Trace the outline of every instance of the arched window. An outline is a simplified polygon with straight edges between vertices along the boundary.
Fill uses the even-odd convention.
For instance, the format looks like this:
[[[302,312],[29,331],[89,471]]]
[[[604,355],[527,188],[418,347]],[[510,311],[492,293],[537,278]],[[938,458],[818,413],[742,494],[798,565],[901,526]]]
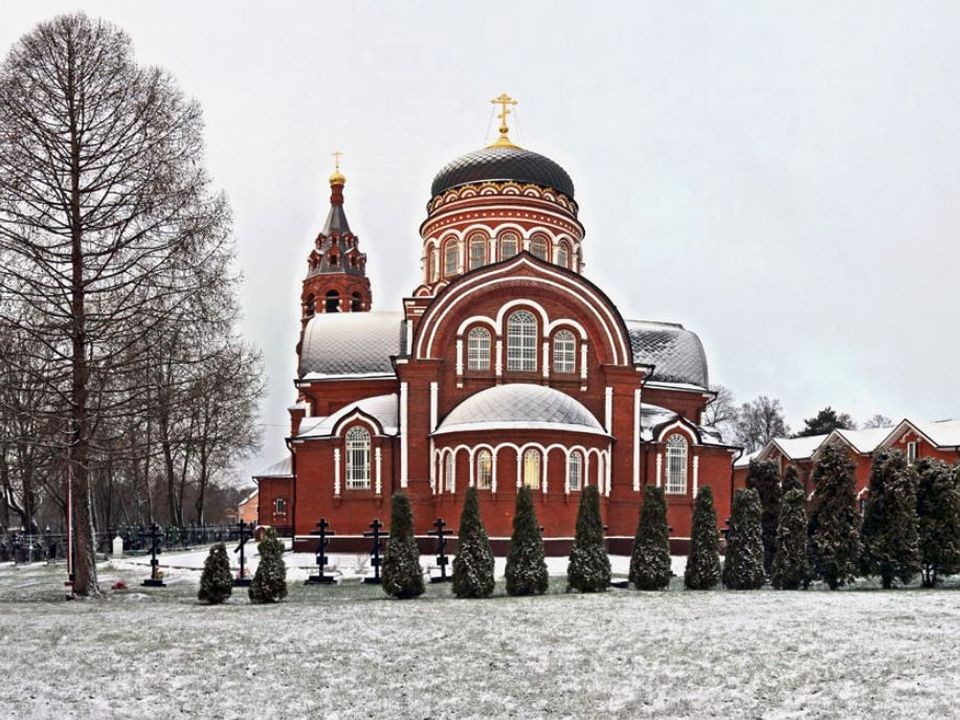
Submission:
[[[437,247],[432,247],[429,252],[428,259],[428,273],[427,277],[429,282],[436,282],[439,278],[439,252]]]
[[[569,252],[567,243],[563,242],[558,246],[557,253],[557,264],[565,268],[569,268]]]
[[[362,301],[361,296],[359,292],[354,292],[351,297],[351,312],[357,312],[362,310]]]
[[[519,236],[513,232],[506,232],[501,235],[500,242],[500,260],[504,260],[513,257],[518,253],[519,241]]]
[[[450,239],[444,247],[444,276],[449,277],[454,275],[458,272],[459,254],[458,242],[454,239]]]
[[[346,489],[368,489],[370,485],[370,434],[364,427],[354,426],[347,431],[346,436]]]
[[[525,310],[519,310],[510,315],[507,324],[507,367],[508,371],[535,372],[537,368],[537,323],[533,314]]]
[[[445,455],[444,464],[443,481],[448,492],[455,492],[455,456],[453,452],[449,452]]]
[[[489,244],[489,240],[487,236],[482,233],[476,233],[471,235],[468,241],[468,248],[469,269],[472,270],[480,267],[486,263],[486,255]]]
[[[491,344],[489,331],[480,327],[476,327],[471,330],[468,335],[468,355],[467,366],[468,370],[489,370],[490,364],[490,352]]]
[[[340,311],[340,300],[339,293],[335,290],[331,290],[326,293],[325,302],[325,313],[335,313]]]
[[[339,262],[339,259],[337,254],[331,254],[329,260],[331,266],[338,266]]]
[[[687,494],[687,467],[688,445],[687,441],[681,434],[674,434],[666,441],[667,468],[665,493],[670,494]]]
[[[543,235],[537,235],[532,238],[530,244],[530,253],[542,260],[549,260],[549,242]]]
[[[311,294],[307,296],[305,306],[305,312],[307,317],[312,317],[315,313],[315,296]]]
[[[540,485],[540,452],[532,448],[526,450],[523,454],[522,466],[523,470],[522,477],[523,485],[531,489],[537,489]]]
[[[568,486],[570,491],[579,491],[582,489],[583,475],[583,456],[580,451],[575,450],[570,453],[568,460]]]
[[[555,334],[553,342],[553,371],[557,373],[574,373],[576,369],[576,341],[573,333],[568,330],[560,330]]]
[[[477,453],[476,464],[476,485],[478,489],[491,489],[492,485],[492,455],[490,451],[486,449],[482,449]]]

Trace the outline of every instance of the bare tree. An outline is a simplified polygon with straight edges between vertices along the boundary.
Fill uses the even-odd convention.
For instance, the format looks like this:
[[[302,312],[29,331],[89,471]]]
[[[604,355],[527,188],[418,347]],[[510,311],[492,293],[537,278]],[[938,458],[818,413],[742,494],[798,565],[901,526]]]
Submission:
[[[732,391],[723,385],[713,385],[709,388],[714,394],[714,398],[705,408],[700,421],[705,426],[714,428],[720,432],[722,438],[727,441],[733,440],[736,436],[736,425],[738,412]]]
[[[889,417],[881,414],[875,414],[862,424],[863,429],[876,429],[892,427],[893,423]]]
[[[91,495],[91,463],[113,445],[99,442],[102,429],[130,418],[147,396],[148,349],[174,330],[181,317],[178,310],[203,290],[210,277],[207,268],[222,264],[214,259],[226,253],[230,217],[224,198],[212,194],[202,164],[201,116],[198,104],[186,100],[167,72],[134,64],[128,36],[110,24],[75,13],[40,24],[13,47],[0,70],[0,300],[5,308],[25,308],[23,312],[3,312],[0,333],[25,340],[27,351],[13,360],[24,373],[40,355],[48,359],[40,379],[58,411],[60,434],[48,438],[66,457],[71,483],[76,534],[75,593],[98,595]]]
[[[742,404],[739,410],[736,425],[737,441],[744,446],[746,452],[754,452],[760,449],[773,438],[789,436],[790,429],[785,420],[783,409],[779,400],[769,398],[765,396],[759,396],[756,400]]]

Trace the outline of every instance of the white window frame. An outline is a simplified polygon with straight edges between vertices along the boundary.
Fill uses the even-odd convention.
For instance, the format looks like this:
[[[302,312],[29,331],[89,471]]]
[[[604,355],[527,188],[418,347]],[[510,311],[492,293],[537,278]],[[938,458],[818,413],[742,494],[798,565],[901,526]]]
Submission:
[[[520,239],[519,235],[513,232],[507,232],[502,235],[499,242],[499,246],[500,260],[508,259],[518,254],[520,245]],[[512,250],[509,255],[504,252],[504,245],[508,242],[512,243]]]
[[[553,361],[552,365],[554,373],[573,374],[576,372],[576,339],[573,333],[568,330],[564,329],[559,331],[554,335],[553,344]]]
[[[451,239],[446,242],[443,249],[443,273],[446,278],[457,274],[459,261],[459,246],[456,240]]]
[[[456,471],[455,454],[452,452],[447,452],[444,459],[443,468],[443,486],[441,489],[445,488],[449,492],[454,492],[455,488],[455,475]]]
[[[345,487],[349,490],[362,490],[369,489],[371,485],[371,436],[369,430],[361,426],[355,426],[346,431],[345,438],[345,453],[346,457],[345,470]]]
[[[533,490],[539,489],[541,480],[541,470],[542,464],[540,451],[534,448],[529,448],[522,454],[522,484]]]
[[[483,490],[492,489],[492,482],[493,478],[492,471],[492,454],[489,449],[483,448],[477,452],[476,459],[476,488]]]
[[[918,445],[919,445],[917,441],[911,441],[907,443],[906,456],[907,462],[911,465],[917,462],[918,456]]]
[[[481,233],[477,233],[470,236],[467,246],[468,258],[468,269],[471,270],[481,267],[486,263],[486,254],[489,247],[489,239]],[[479,249],[479,253],[475,254],[475,249]]]
[[[689,451],[689,441],[681,434],[677,433],[669,437],[666,442],[666,471],[665,494],[682,495],[687,494],[687,470]]]
[[[519,310],[512,313],[507,320],[507,370],[513,372],[536,372],[537,368],[538,344],[538,328],[536,316],[528,310]]]
[[[557,264],[565,268],[569,268],[569,251],[566,243],[563,242],[558,245],[557,252]]]
[[[549,260],[550,250],[550,240],[542,235],[535,235],[530,242],[530,253],[536,257],[543,260]],[[543,254],[538,254],[534,249],[535,245],[541,243],[543,246]]]
[[[490,369],[491,353],[491,336],[488,329],[480,327],[475,327],[469,331],[467,345],[467,369],[475,371],[484,371]]]
[[[277,497],[274,501],[274,515],[286,515],[287,502],[285,497]]]
[[[583,454],[578,450],[572,450],[568,458],[568,490],[572,492],[581,491],[583,486],[583,479],[584,463]]]

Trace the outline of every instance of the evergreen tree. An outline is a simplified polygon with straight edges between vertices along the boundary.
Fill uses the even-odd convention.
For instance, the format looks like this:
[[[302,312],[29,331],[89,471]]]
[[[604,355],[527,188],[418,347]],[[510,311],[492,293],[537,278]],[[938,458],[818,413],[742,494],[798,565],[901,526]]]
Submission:
[[[794,465],[790,465],[785,472],[782,485],[783,493],[776,543],[776,549],[771,576],[772,585],[777,589],[796,590],[805,585],[809,577],[808,536],[805,493],[797,469]]]
[[[537,595],[545,593],[548,586],[548,572],[545,559],[540,527],[533,505],[530,489],[524,486],[519,489],[516,501],[510,549],[506,565],[506,583],[508,595],[514,596]]]
[[[884,589],[891,588],[895,578],[906,586],[920,570],[920,552],[916,506],[917,485],[915,472],[907,463],[905,456],[899,450],[881,449],[874,455],[861,534],[862,547],[861,570],[866,575],[880,575]]]
[[[410,504],[406,495],[398,492],[393,495],[391,505],[391,524],[388,544],[382,562],[382,587],[387,594],[399,599],[408,599],[417,597],[424,592],[423,574],[419,558],[419,552],[414,533],[414,522]]]
[[[804,419],[805,427],[797,435],[797,437],[804,437],[820,435],[826,435],[837,429],[856,430],[856,424],[848,413],[838,413],[829,406],[819,411],[815,418]]]
[[[814,497],[811,507],[808,529],[811,575],[825,582],[834,591],[853,578],[856,572],[860,546],[859,531],[859,515],[856,508],[854,465],[845,448],[837,443],[830,443],[819,451],[819,457],[813,473]]]
[[[731,517],[730,528],[727,538],[726,555],[723,567],[723,585],[729,589],[738,590],[752,590],[761,588],[764,582],[763,551],[761,520],[762,512],[758,492],[752,489],[740,489],[735,493]]]
[[[780,515],[781,493],[779,468],[776,462],[771,460],[762,461],[750,460],[746,481],[746,487],[757,491],[762,508],[761,523],[764,554],[763,557],[764,571],[769,576],[771,572],[776,548],[778,523]]]
[[[224,543],[218,543],[212,547],[204,565],[198,593],[198,599],[209,604],[219,604],[224,602],[232,593],[233,582],[227,552]]]
[[[453,563],[453,592],[458,598],[487,598],[493,591],[495,583],[494,576],[494,558],[480,514],[478,495],[476,487],[468,487],[458,529],[458,550]]]
[[[662,489],[647,485],[644,489],[644,500],[640,515],[630,564],[629,579],[638,590],[662,590],[668,586],[672,575],[669,541],[669,533],[666,514],[666,505]]]
[[[581,494],[574,541],[569,560],[567,573],[568,589],[573,589],[583,592],[605,592],[609,586],[611,574],[609,559],[603,545],[604,536],[599,504],[599,493],[596,485],[584,487]]]
[[[941,575],[948,575],[960,572],[960,464],[953,469],[941,461],[924,458],[917,465],[918,478],[917,509],[923,583],[924,587],[934,587]]]
[[[275,528],[267,528],[265,537],[258,545],[260,560],[252,582],[248,591],[251,602],[258,604],[274,603],[278,602],[287,596],[286,575],[286,570],[283,558],[284,547],[282,542],[278,539]]]
[[[713,588],[720,582],[721,572],[719,549],[719,538],[716,514],[713,502],[712,489],[708,486],[702,486],[699,491],[695,503],[692,523],[690,553],[687,559],[684,577],[685,588],[693,590],[708,590]]]

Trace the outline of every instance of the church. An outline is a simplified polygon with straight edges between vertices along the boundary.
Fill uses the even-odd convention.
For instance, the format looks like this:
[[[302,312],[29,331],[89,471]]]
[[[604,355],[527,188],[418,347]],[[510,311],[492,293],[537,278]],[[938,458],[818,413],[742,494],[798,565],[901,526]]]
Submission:
[[[741,451],[701,424],[702,411],[711,400],[706,354],[698,336],[680,324],[624,319],[616,303],[629,289],[606,292],[583,275],[584,255],[590,251],[570,175],[550,158],[519,146],[510,139],[508,120],[516,101],[505,94],[492,101],[499,107],[499,137],[493,144],[449,161],[433,178],[421,231],[420,282],[396,309],[376,309],[359,238],[351,230],[344,207],[346,180],[338,164],[330,179],[330,210],[308,256],[301,290],[296,403],[290,408],[289,455],[257,475],[260,523],[284,528],[304,550],[322,516],[337,533],[330,550],[361,550],[369,544],[362,536],[374,518],[389,521],[391,494],[402,491],[411,499],[418,535],[424,538],[439,517],[455,531],[467,487],[478,488],[483,520],[496,553],[508,550],[517,488],[531,488],[547,554],[566,554],[571,546],[581,491],[590,484],[598,487],[610,552],[629,553],[646,484],[664,488],[673,551],[687,551],[695,495],[703,485],[712,488],[720,526],[730,514],[734,460]]]

